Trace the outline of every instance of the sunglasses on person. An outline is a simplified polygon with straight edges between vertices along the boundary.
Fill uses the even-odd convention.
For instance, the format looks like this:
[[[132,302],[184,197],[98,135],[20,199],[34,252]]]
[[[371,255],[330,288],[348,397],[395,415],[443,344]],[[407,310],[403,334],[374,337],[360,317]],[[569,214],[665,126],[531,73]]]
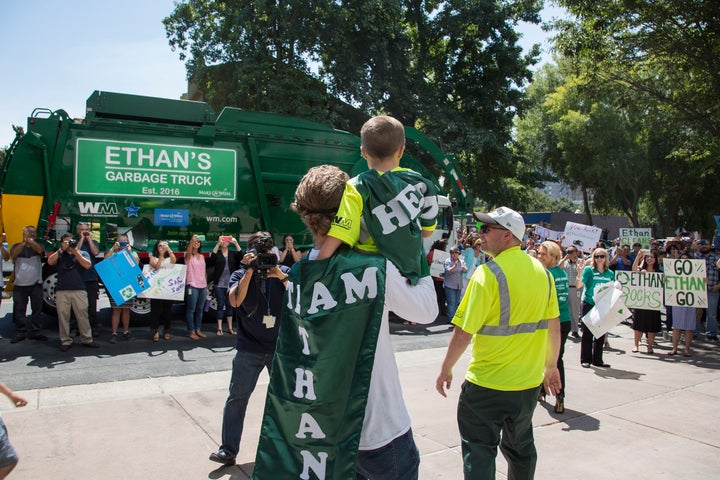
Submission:
[[[480,227],[479,231],[484,234],[486,234],[491,230],[505,230],[505,228],[498,226],[493,226],[486,224],[485,224]]]
[[[594,255],[593,259],[594,258],[599,259],[603,259],[607,257],[604,255]]]

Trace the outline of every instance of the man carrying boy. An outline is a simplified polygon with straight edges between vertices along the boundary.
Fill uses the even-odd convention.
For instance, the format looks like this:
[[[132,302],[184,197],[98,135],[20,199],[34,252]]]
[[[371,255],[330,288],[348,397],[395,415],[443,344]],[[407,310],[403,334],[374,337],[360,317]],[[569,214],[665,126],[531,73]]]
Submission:
[[[423,324],[432,323],[438,312],[431,279],[427,275],[412,287],[390,261],[378,255],[364,255],[342,247],[329,260],[321,261],[315,259],[324,242],[347,182],[347,174],[334,166],[322,165],[311,169],[299,183],[292,206],[313,235],[314,248],[291,268],[288,285],[288,301],[284,306],[253,479],[298,477],[308,478],[306,469],[312,469],[318,478],[334,478],[412,480],[418,478],[419,454],[413,438],[410,418],[403,399],[400,381],[389,334],[388,315],[390,310]]]
[[[405,134],[403,125],[397,120],[388,116],[378,116],[366,121],[361,130],[361,153],[367,161],[369,170],[348,181],[340,205],[318,259],[328,259],[343,242],[366,253],[380,253],[390,259],[407,279],[414,285],[421,276],[427,276],[429,272],[422,250],[422,238],[430,236],[435,229],[438,205],[435,185],[414,171],[399,167],[405,148]]]

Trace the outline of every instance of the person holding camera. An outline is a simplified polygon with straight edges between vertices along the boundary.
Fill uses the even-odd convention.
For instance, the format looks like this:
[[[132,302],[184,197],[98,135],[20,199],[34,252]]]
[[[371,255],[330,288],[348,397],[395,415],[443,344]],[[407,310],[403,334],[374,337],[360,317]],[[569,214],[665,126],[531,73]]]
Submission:
[[[53,253],[48,257],[48,264],[52,266],[57,265],[57,281],[55,289],[57,315],[59,322],[59,335],[61,343],[60,350],[65,352],[73,345],[73,339],[69,336],[70,324],[71,309],[77,320],[80,338],[83,345],[92,348],[99,348],[98,344],[93,341],[92,332],[88,317],[88,303],[82,271],[88,269],[92,264],[87,252],[77,249],[77,242],[70,233],[64,233],[61,238],[61,248]]]
[[[289,268],[278,264],[276,255],[272,252],[273,242],[269,233],[260,231],[250,236],[248,243],[248,252],[243,256],[240,268],[231,275],[228,294],[232,307],[236,308],[238,319],[236,354],[233,363],[228,397],[224,406],[222,428],[222,444],[218,450],[210,455],[210,460],[229,466],[234,465],[239,448],[247,405],[262,370],[266,367],[270,371],[275,349]]]
[[[292,234],[286,234],[283,238],[283,247],[280,251],[279,263],[288,267],[292,267],[293,264],[300,260],[302,253],[301,251],[295,249],[294,240]]]
[[[125,342],[130,340],[129,324],[130,320],[130,308],[132,300],[127,301],[121,305],[117,305],[114,301],[111,295],[108,295],[112,309],[111,324],[111,332],[110,343],[116,344],[118,337],[117,333],[118,327],[121,321],[123,328],[122,338]],[[126,235],[119,235],[116,240],[115,244],[111,248],[105,255],[105,259],[126,249],[140,266],[139,256],[133,252]]]
[[[201,330],[205,303],[207,297],[207,282],[205,258],[201,252],[201,243],[197,235],[193,235],[190,240],[187,247],[184,258],[186,267],[186,320],[189,339],[197,340],[207,337]]]
[[[28,338],[43,341],[47,340],[46,336],[41,333],[41,318],[43,298],[42,285],[42,261],[45,257],[45,251],[42,245],[36,242],[36,227],[27,225],[23,230],[23,241],[12,246],[10,250],[10,256],[14,264],[13,311],[13,316],[16,332],[10,343],[17,343]],[[28,300],[30,304],[32,313],[30,317],[26,316]]]
[[[173,301],[171,300],[153,298],[151,301],[151,310],[152,314],[150,322],[150,326],[152,334],[152,340],[157,343],[160,337],[159,330],[159,324],[161,319],[163,324],[163,338],[169,341],[171,337],[170,332],[172,316],[172,309]],[[176,256],[166,240],[159,240],[154,247],[148,263],[156,272],[163,268],[171,268],[176,262]]]
[[[99,321],[97,318],[97,304],[99,293],[99,277],[94,267],[95,259],[100,253],[100,246],[91,236],[91,232],[88,223],[83,221],[77,223],[76,230],[78,241],[78,249],[87,252],[90,257],[92,265],[89,269],[82,271],[88,298],[88,317],[90,324],[94,331],[95,336],[98,336]]]
[[[214,287],[214,295],[216,302],[217,336],[223,336],[222,322],[224,316],[227,323],[228,333],[234,336],[236,333],[233,327],[233,312],[227,295],[228,291],[230,276],[239,266],[241,252],[241,248],[237,241],[234,237],[222,235],[218,237],[218,242],[214,247],[208,260],[208,265],[212,267],[212,279]],[[235,252],[229,249],[230,244],[234,244]]]

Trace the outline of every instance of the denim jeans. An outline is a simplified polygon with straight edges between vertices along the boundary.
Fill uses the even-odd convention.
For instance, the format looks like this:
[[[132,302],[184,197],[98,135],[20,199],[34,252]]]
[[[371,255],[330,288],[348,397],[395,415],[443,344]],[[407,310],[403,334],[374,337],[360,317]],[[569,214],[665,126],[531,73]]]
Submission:
[[[234,457],[238,455],[248,401],[257,383],[258,378],[264,366],[270,373],[273,354],[266,354],[247,352],[238,350],[233,360],[232,371],[229,389],[229,395],[226,401],[223,413],[222,430],[222,443],[220,450]]]
[[[216,302],[216,317],[219,321],[227,317],[231,317],[233,313],[227,293],[228,293],[228,288],[216,287],[214,291]]]
[[[716,336],[718,332],[717,310],[720,297],[720,292],[713,292],[708,290],[707,294],[708,304],[706,315],[706,334],[709,336]]]
[[[186,319],[188,332],[192,332],[197,330],[201,330],[204,306],[207,294],[207,290],[204,288],[198,288],[187,286],[186,305]]]
[[[451,322],[462,298],[461,295],[461,289],[457,289],[446,287],[444,287],[447,305],[448,317]]]
[[[28,330],[36,333],[40,331],[42,325],[40,316],[42,311],[43,295],[41,283],[28,286],[14,286],[13,293],[13,318],[17,334],[25,334]],[[26,316],[28,300],[30,301],[32,313],[30,317]]]
[[[412,429],[409,429],[406,433],[398,437],[388,444],[373,450],[359,450],[356,471],[356,480],[417,480],[420,460],[419,453],[413,438]]]

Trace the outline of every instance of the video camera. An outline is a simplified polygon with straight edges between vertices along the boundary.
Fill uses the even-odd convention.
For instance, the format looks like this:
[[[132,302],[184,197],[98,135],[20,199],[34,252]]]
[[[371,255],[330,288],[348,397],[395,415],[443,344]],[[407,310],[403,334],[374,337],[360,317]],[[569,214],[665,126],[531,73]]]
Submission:
[[[255,270],[261,279],[267,279],[268,277],[269,270],[278,265],[278,259],[276,254],[272,252],[273,244],[272,236],[259,236],[251,246],[249,252],[254,254],[255,256],[250,266]]]

